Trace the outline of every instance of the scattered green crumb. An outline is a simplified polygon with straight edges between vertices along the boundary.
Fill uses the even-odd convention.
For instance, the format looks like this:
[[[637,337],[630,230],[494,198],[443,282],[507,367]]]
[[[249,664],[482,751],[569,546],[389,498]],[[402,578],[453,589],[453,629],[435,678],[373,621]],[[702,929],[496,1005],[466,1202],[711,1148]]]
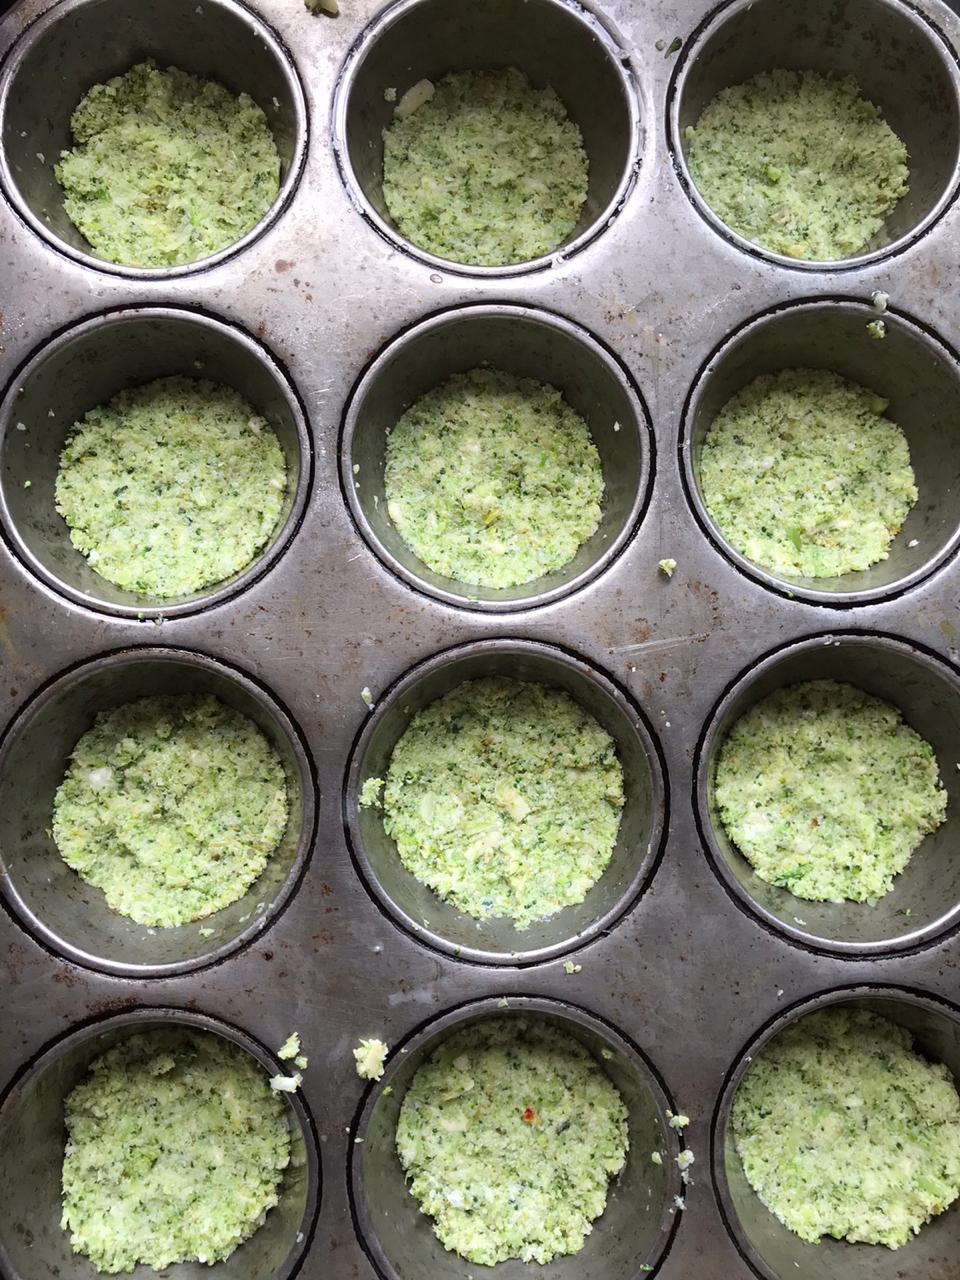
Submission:
[[[863,1008],[845,1006],[806,1015],[776,1036],[753,1061],[736,1094],[731,1113],[732,1132],[747,1180],[770,1211],[802,1239],[816,1243],[824,1236],[897,1248],[912,1238],[930,1218],[944,1211],[960,1195],[960,1099],[948,1069],[914,1052],[911,1034],[904,1028]]]
[[[294,1059],[294,1064],[297,1069],[302,1072],[307,1070],[309,1063],[308,1057],[302,1054],[298,1054]]]
[[[159,267],[194,262],[238,241],[263,218],[279,194],[280,158],[263,110],[246,94],[236,96],[217,82],[200,79],[174,67],[162,71],[150,59],[88,90],[70,119],[74,149],[63,152],[54,172],[65,193],[64,210],[97,254],[111,262],[144,267]]]
[[[384,100],[389,103],[393,103],[397,101],[397,91],[396,87],[390,86],[384,89]]]
[[[890,545],[918,497],[907,441],[900,427],[884,415],[888,403],[878,395],[827,370],[797,368],[759,376],[730,399],[715,418],[705,437],[700,462],[700,484],[705,504],[723,536],[745,557],[772,572],[799,577],[836,577],[863,570],[887,558]]]
[[[607,1060],[611,1060],[614,1056],[612,1051],[607,1048],[601,1048],[601,1057]]]
[[[519,69],[509,68],[503,70],[454,72],[445,76],[406,111],[402,99],[384,136],[383,189],[387,207],[402,234],[433,255],[459,262],[484,265],[502,265],[532,260],[557,247],[574,233],[587,196],[588,159],[579,130],[552,87],[536,89]]]
[[[368,686],[364,686],[361,690],[360,695],[362,700],[370,711],[374,709],[375,701],[372,692]]]
[[[564,971],[569,975],[575,974],[582,971],[582,965],[568,960],[564,962],[563,967]]]
[[[26,489],[32,487],[32,480],[26,479],[23,483],[23,488]]]
[[[669,1111],[667,1113],[669,1126],[674,1129],[679,1130],[689,1125],[690,1121],[688,1116],[682,1113],[675,1115]]]
[[[410,548],[432,571],[468,584],[500,589],[530,582],[565,567],[600,525],[604,481],[600,458],[586,422],[567,404],[559,390],[547,384],[493,370],[480,368],[453,376],[424,395],[407,410],[388,436],[384,480],[389,516]]]
[[[465,682],[417,713],[396,745],[388,769],[384,800],[384,830],[395,840],[401,861],[416,878],[474,918],[509,917],[519,930],[583,899],[608,866],[617,837],[624,798],[622,770],[612,737],[566,693],[538,684],[497,677]]]
[[[876,340],[881,340],[885,339],[887,332],[886,324],[882,319],[878,319],[867,324],[866,328],[871,337]]]
[[[685,1148],[679,1153],[675,1159],[676,1164],[682,1173],[687,1171],[695,1162],[695,1154],[691,1149]]]
[[[293,1032],[285,1041],[281,1047],[277,1050],[277,1057],[282,1060],[290,1060],[295,1058],[299,1055],[301,1048],[301,1040],[298,1032]]]
[[[374,1038],[363,1038],[353,1052],[358,1076],[365,1079],[379,1080],[383,1074],[385,1061],[388,1051],[388,1046],[381,1040]]]
[[[361,787],[359,797],[359,803],[361,807],[379,807],[381,803],[382,792],[386,781],[380,777],[370,777],[364,781]]]
[[[871,294],[871,303],[874,309],[877,313],[882,314],[886,312],[889,302],[889,294],[880,290],[874,290]]]
[[[897,707],[847,684],[823,679],[780,688],[753,706],[733,727],[721,749],[715,783],[715,799],[726,833],[763,880],[789,890],[799,898],[821,901],[870,901],[887,893],[925,835],[942,825],[947,804],[933,748],[904,722]]]
[[[664,57],[668,58],[680,50],[682,46],[682,39],[679,37],[674,37],[664,51]]]
[[[651,1154],[651,1160],[655,1165],[662,1166],[663,1162],[662,1156],[660,1152],[655,1149]]]
[[[393,1092],[393,1087],[389,1085],[383,1089],[382,1093],[384,1097],[390,1096]]]
[[[825,76],[813,71],[776,70],[762,73],[743,84],[721,90],[686,134],[689,169],[704,199],[725,223],[747,239],[791,258],[826,261],[849,257],[863,250],[882,229],[885,216],[907,192],[909,175],[906,147],[885,122],[878,107],[862,97],[855,78]]]
[[[434,1231],[444,1247],[475,1264],[492,1266],[509,1258],[546,1263],[556,1256],[576,1253],[605,1207],[609,1181],[624,1168],[628,1144],[627,1111],[620,1094],[583,1045],[559,1029],[534,1020],[495,1017],[452,1033],[415,1074],[401,1106],[395,1143],[413,1196],[434,1223]]]
[[[67,770],[54,798],[53,835],[63,860],[87,883],[102,890],[110,908],[145,925],[171,927],[206,917],[240,899],[263,871],[283,836],[288,816],[287,783],[280,757],[252,720],[212,697],[184,694],[144,698],[101,713],[74,747]]]
[[[249,1054],[213,1034],[165,1028],[130,1035],[93,1060],[83,1080],[65,1097],[64,1112],[67,1141],[62,1174],[63,1200],[62,1228],[69,1231],[74,1252],[86,1255],[100,1273],[130,1272],[140,1263],[159,1271],[184,1260],[211,1264],[227,1258],[261,1226],[269,1210],[278,1202],[283,1173],[290,1160],[290,1138],[283,1103],[271,1093],[265,1072]]]
[[[214,934],[214,929],[206,926],[202,926],[198,929],[198,933],[201,938],[208,938]]]
[[[677,566],[677,561],[673,557],[659,560],[658,566],[659,572],[668,578],[671,578]]]
[[[186,595],[230,578],[249,566],[270,539],[281,516],[287,483],[285,457],[274,431],[235,390],[205,381],[170,376],[118,393],[110,402],[90,410],[74,427],[61,455],[56,487],[56,509],[69,525],[71,541],[99,575],[127,590],[163,598]]]

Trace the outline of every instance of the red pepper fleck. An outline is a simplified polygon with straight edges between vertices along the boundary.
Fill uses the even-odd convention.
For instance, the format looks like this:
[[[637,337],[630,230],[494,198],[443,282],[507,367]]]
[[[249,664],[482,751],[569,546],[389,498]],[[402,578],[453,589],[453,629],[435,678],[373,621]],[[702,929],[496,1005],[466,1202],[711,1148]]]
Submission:
[[[522,1114],[523,1121],[527,1123],[531,1123],[535,1120],[536,1114],[535,1110],[531,1107],[527,1107]]]

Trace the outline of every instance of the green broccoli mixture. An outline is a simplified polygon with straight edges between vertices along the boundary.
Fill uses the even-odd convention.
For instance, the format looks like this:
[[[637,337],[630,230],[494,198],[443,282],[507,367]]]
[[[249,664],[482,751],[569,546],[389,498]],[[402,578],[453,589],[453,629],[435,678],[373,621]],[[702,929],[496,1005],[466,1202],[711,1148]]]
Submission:
[[[745,557],[776,574],[814,578],[835,577],[865,569],[887,558],[889,547],[918,497],[906,437],[896,424],[883,415],[888,403],[878,395],[831,372],[815,369],[789,369],[756,378],[723,407],[705,437],[700,464],[700,484],[705,504],[723,536]]]
[[[735,724],[721,747],[715,782],[715,800],[726,833],[762,879],[807,900],[864,902],[886,895],[921,841],[943,823],[947,802],[933,748],[902,720],[900,712],[892,705],[848,684],[819,680],[780,688],[756,704]]]
[[[627,1110],[618,1091],[584,1046],[556,1027],[523,1018],[493,1018],[451,1034],[415,1074],[402,1104],[396,1137],[397,1150],[415,1199],[434,1221],[434,1231],[444,1247],[473,1263],[490,1266],[507,1259],[548,1263],[554,1256],[577,1253],[606,1205],[609,1180],[624,1168],[628,1146]]]
[[[501,677],[467,681],[416,714],[395,747],[388,768],[383,800],[385,832],[395,840],[403,866],[441,897],[475,918],[509,917],[520,930],[582,900],[606,869],[616,843],[624,797],[622,769],[611,736],[563,691]]]
[[[70,1232],[73,1251],[87,1256],[100,1273],[129,1272],[141,1262],[159,1272],[181,1261],[216,1262],[227,1258],[262,1225],[269,1210],[278,1203],[283,1172],[290,1160],[290,1136],[284,1105],[269,1086],[267,1074],[248,1053],[212,1034],[165,1027],[128,1036],[93,1061],[86,1076],[64,1100],[67,1141],[62,1174],[63,1204],[62,1227]]]
[[[147,926],[171,927],[206,917],[240,899],[263,871],[285,833],[289,806],[286,779],[279,755],[252,720],[210,696],[180,694],[144,698],[102,713],[78,742],[54,800],[53,837],[65,862],[86,882],[102,890],[110,908]]]
[[[748,1181],[767,1208],[800,1238],[817,1244],[823,1236],[896,1248],[910,1240],[930,1218],[944,1211],[960,1194],[960,1097],[947,1067],[928,1061],[915,1052],[908,1030],[867,1010],[844,1006],[806,1015],[776,1036],[753,1062],[737,1092],[731,1112],[732,1133]]]
[[[705,201],[730,228],[750,241],[795,259],[827,261],[850,257],[862,251],[881,230],[886,216],[908,190],[907,148],[887,124],[877,106],[863,98],[853,77],[828,77],[812,71],[776,70],[762,73],[743,84],[723,89],[704,110],[697,124],[686,129],[687,159],[692,177]]]
[[[487,369],[477,369],[453,376],[423,396],[408,409],[388,436],[384,480],[389,515],[403,539],[431,570],[464,583],[503,589],[532,581],[565,567],[599,527],[604,484],[600,458],[586,423],[551,385]]]
[[[64,210],[97,254],[111,262],[142,267],[160,267],[194,262],[236,242],[261,220],[279,194],[280,158],[264,112],[247,94],[235,95],[218,83],[203,80],[172,67],[163,72],[149,59],[105,83],[94,85],[81,100],[70,120],[75,149],[63,152],[54,172],[65,193]]]
[[[236,391],[204,380],[169,376],[118,394],[108,404],[92,409],[75,427],[63,450],[56,485],[56,507],[69,526],[72,543],[103,578],[129,591],[161,598],[185,596],[228,579],[249,566],[273,535],[283,508],[287,483],[285,457],[274,431]]]
[[[519,69],[453,72],[434,86],[424,81],[415,107],[402,99],[384,136],[383,188],[386,205],[401,232],[416,245],[440,257],[468,264],[503,265],[527,261],[548,253],[573,235],[587,196],[588,161],[579,130],[553,88],[536,89]]]

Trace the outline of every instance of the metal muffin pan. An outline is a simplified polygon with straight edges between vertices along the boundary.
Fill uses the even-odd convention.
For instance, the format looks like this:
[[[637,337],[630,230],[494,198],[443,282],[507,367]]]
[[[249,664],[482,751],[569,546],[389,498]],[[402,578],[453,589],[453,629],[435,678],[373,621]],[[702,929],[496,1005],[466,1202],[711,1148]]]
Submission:
[[[107,672],[130,650],[167,649],[205,669],[210,663],[290,726],[317,783],[316,835],[262,928],[223,937],[173,972],[155,952],[131,963],[80,938],[77,914],[0,912],[0,967],[5,993],[0,1088],[89,1021],[151,1006],[218,1019],[272,1050],[296,1028],[310,1058],[301,1097],[315,1121],[325,1177],[316,1233],[293,1268],[309,1280],[370,1280],[400,1264],[350,1188],[368,1117],[379,1114],[382,1177],[396,1180],[381,1089],[357,1079],[350,1049],[370,1034],[410,1051],[473,1004],[523,996],[625,1043],[692,1123],[683,1136],[697,1157],[684,1203],[649,1262],[667,1280],[795,1276],[791,1252],[770,1242],[775,1225],[710,1157],[711,1127],[744,1052],[787,1011],[841,987],[889,987],[936,1005],[957,1000],[956,898],[946,837],[910,929],[815,926],[804,904],[776,913],[739,887],[697,801],[698,754],[723,699],[751,696],[794,648],[893,699],[934,742],[951,793],[960,749],[955,727],[960,581],[955,546],[957,289],[957,16],[938,0],[817,0],[773,12],[767,0],[712,9],[704,0],[535,0],[440,7],[439,0],[341,0],[341,18],[311,17],[297,0],[257,0],[255,17],[235,0],[197,0],[160,31],[112,21],[111,0],[19,0],[0,22],[3,82],[63,15],[59,61],[35,61],[4,118],[5,200],[0,200],[0,345],[6,391],[80,325],[107,332],[110,316],[132,310],[184,311],[252,353],[223,374],[269,370],[295,422],[300,407],[315,466],[302,517],[282,536],[287,548],[241,583],[175,610],[133,608],[42,570],[15,540],[28,526],[57,528],[42,484],[20,489],[0,550],[0,720],[20,727],[92,662]],[[388,741],[392,691],[419,671],[436,672],[460,647],[518,657],[522,645],[542,646],[612,700],[652,762],[653,795],[670,796],[662,841],[627,893],[541,955],[489,958],[446,946],[435,916],[421,934],[401,920],[395,884],[378,896],[349,827],[361,744]],[[490,608],[400,570],[400,548],[363,528],[364,479],[376,479],[375,432],[361,461],[359,509],[341,450],[361,388],[384,356],[408,351],[417,328],[460,319],[471,306],[546,318],[593,353],[580,369],[565,357],[557,381],[598,397],[602,375],[641,411],[604,454],[609,477],[638,476],[616,551],[568,584]],[[10,164],[27,165],[38,201],[52,203],[35,154],[56,151],[70,108],[92,81],[149,52],[280,102],[289,141],[289,199],[274,219],[214,262],[157,276],[97,264],[60,224],[40,227],[10,186]],[[871,581],[805,585],[775,581],[738,559],[711,528],[696,494],[696,450],[712,405],[761,370],[802,356],[877,386],[908,433],[923,491],[913,521]],[[592,153],[595,187],[587,226],[550,259],[499,274],[442,264],[404,246],[376,206],[377,133],[388,116],[382,89],[481,62],[525,65],[567,95]],[[822,67],[852,64],[911,145],[914,195],[888,223],[889,242],[835,268],[771,261],[714,224],[685,186],[678,126],[727,71],[749,74],[793,52]],[[0,1142],[1,1174],[25,1190],[11,1200],[12,1280],[42,1280],[48,1273],[20,1143]],[[956,1207],[921,1234],[907,1266],[912,1280],[942,1280],[960,1267]],[[44,799],[69,736],[52,721],[35,768],[16,773],[17,802],[42,841]],[[80,401],[60,379],[35,429],[49,460]],[[91,403],[137,373],[105,342],[90,370]],[[889,337],[868,347],[858,340],[874,289],[890,293]],[[589,1265],[601,1280],[638,1280],[641,1255],[598,1251]],[[483,1272],[438,1254],[416,1266],[419,1280]],[[396,1196],[409,1239],[432,1240],[412,1201]],[[954,1041],[917,1025],[921,1045],[953,1064]],[[851,1267],[893,1267],[897,1256],[870,1250]],[[640,1206],[622,1247],[642,1248]],[[704,43],[729,20],[726,34],[697,68]],[[763,21],[763,39],[729,38]],[[672,580],[656,571],[665,556],[678,561]],[[591,1241],[615,1236],[600,1219]]]

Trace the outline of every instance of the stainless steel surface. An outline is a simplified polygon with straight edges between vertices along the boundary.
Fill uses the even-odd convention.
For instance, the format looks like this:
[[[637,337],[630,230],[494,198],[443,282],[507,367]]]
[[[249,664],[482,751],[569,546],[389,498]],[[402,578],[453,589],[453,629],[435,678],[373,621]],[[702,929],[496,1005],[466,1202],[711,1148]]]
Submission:
[[[871,984],[833,992],[795,1005],[765,1025],[733,1067],[725,1084],[711,1138],[711,1157],[726,1220],[760,1275],[769,1280],[793,1274],[800,1280],[900,1280],[904,1277],[932,1275],[945,1278],[955,1275],[960,1242],[960,1215],[948,1212],[927,1225],[917,1237],[895,1251],[886,1248],[827,1239],[818,1246],[802,1241],[765,1210],[747,1183],[729,1129],[730,1110],[737,1089],[753,1057],[788,1024],[816,1010],[841,1004],[862,1008],[898,1023],[910,1032],[919,1051],[931,1060],[945,1063],[956,1077],[960,1079],[960,1022],[955,1008],[913,990]]]
[[[667,1125],[666,1114],[672,1100],[636,1046],[601,1021],[569,1003],[517,996],[507,1001],[489,999],[470,1003],[439,1018],[401,1047],[381,1081],[372,1088],[356,1125],[350,1155],[351,1200],[362,1241],[379,1268],[391,1280],[417,1280],[425,1275],[450,1280],[465,1274],[462,1261],[442,1248],[424,1216],[408,1214],[409,1191],[394,1149],[394,1137],[402,1099],[417,1069],[455,1032],[489,1019],[522,1019],[554,1026],[582,1043],[620,1091],[628,1110],[629,1151],[625,1168],[612,1191],[607,1208],[579,1253],[536,1268],[544,1280],[606,1280],[639,1274],[642,1268],[653,1268],[668,1247],[681,1215],[673,1200],[683,1191],[676,1158],[681,1148],[678,1132]],[[531,1273],[531,1265],[513,1261],[490,1267],[470,1267],[471,1275],[517,1280]],[[650,1159],[652,1150],[660,1153],[664,1163],[657,1165]]]
[[[654,471],[654,443],[648,414],[625,367],[586,331],[561,316],[503,304],[441,312],[399,336],[375,359],[355,390],[346,411],[340,449],[341,482],[360,531],[387,566],[411,584],[448,603],[503,612],[556,600],[585,584],[612,561],[631,536],[647,504]],[[601,459],[605,486],[602,519],[594,535],[582,546],[569,565],[539,580],[503,590],[470,586],[433,573],[403,542],[388,514],[384,485],[386,436],[412,402],[453,374],[483,365],[556,385],[587,423]]]
[[[311,140],[298,190],[282,214],[247,247],[202,271],[159,280],[128,277],[55,252],[9,205],[0,202],[0,357],[9,378],[59,330],[116,307],[194,307],[254,336],[288,374],[305,408],[317,464],[305,515],[283,557],[232,598],[158,624],[82,605],[41,579],[6,543],[0,549],[0,720],[12,717],[57,674],[101,654],[149,644],[202,652],[261,681],[304,733],[320,785],[318,836],[302,879],[282,913],[237,952],[196,972],[164,977],[104,973],[67,959],[5,913],[0,917],[0,969],[5,995],[0,1082],[9,1080],[51,1040],[93,1016],[141,1004],[196,1008],[276,1047],[296,1027],[311,1058],[302,1091],[318,1126],[325,1179],[318,1231],[301,1270],[306,1280],[371,1280],[377,1272],[361,1246],[348,1199],[348,1133],[365,1095],[349,1052],[360,1036],[380,1034],[393,1046],[462,1003],[520,993],[581,1006],[640,1047],[692,1123],[684,1137],[697,1156],[683,1214],[657,1275],[665,1280],[744,1280],[756,1273],[724,1225],[711,1172],[708,1135],[726,1075],[757,1031],[790,1004],[847,984],[892,984],[956,1001],[958,944],[953,926],[923,946],[843,955],[806,945],[739,906],[708,857],[695,822],[694,755],[712,712],[730,684],[777,647],[836,629],[892,635],[953,668],[958,661],[960,571],[949,549],[959,407],[949,374],[960,316],[956,279],[960,216],[954,203],[896,253],[831,271],[773,264],[716,231],[685,193],[667,143],[671,41],[690,38],[707,16],[706,0],[599,0],[592,8],[629,58],[625,69],[642,121],[642,159],[618,216],[576,254],[506,278],[466,274],[404,252],[363,215],[342,181],[333,144],[335,82],[348,54],[384,7],[379,0],[341,0],[341,18],[311,17],[298,0],[259,0],[256,10],[290,52],[306,96]],[[636,904],[574,953],[583,971],[567,975],[560,956],[528,965],[482,964],[444,954],[399,927],[368,891],[350,855],[344,820],[344,784],[352,747],[371,716],[359,693],[367,685],[376,699],[414,667],[457,645],[507,637],[555,646],[612,678],[644,712],[662,749],[671,805],[663,857]],[[574,592],[539,606],[500,613],[444,604],[391,571],[358,532],[341,488],[337,440],[350,394],[370,362],[407,328],[444,309],[504,302],[562,315],[583,327],[627,366],[649,409],[657,452],[650,502],[635,535],[607,568]],[[881,595],[828,608],[745,573],[706,536],[685,492],[679,433],[685,400],[711,354],[754,316],[805,298],[866,304],[873,289],[887,290],[896,317],[868,372],[886,380],[930,487],[918,506],[931,541],[920,561],[899,560]],[[960,19],[938,0],[869,6],[837,0],[830,32],[851,24],[874,59],[857,67],[872,92],[890,57],[873,38],[876,16],[890,10],[920,59],[883,101],[895,125],[930,122],[928,89],[945,75],[942,119],[912,141],[919,194],[909,220],[956,186],[955,58],[926,58],[932,25],[956,48]],[[207,0],[194,0],[189,66],[216,69],[222,26],[203,23]],[[944,1280],[960,1266],[960,1251],[935,1244],[911,1257],[910,1280]],[[21,0],[0,22],[0,50],[51,6],[48,0]],[[563,55],[586,84],[607,56],[605,36],[589,61],[575,3],[574,52]],[[382,65],[417,78],[430,64],[428,31],[420,63],[398,50]],[[947,345],[942,381],[929,382],[941,348],[923,343],[923,361],[906,340],[917,332]],[[15,1280],[47,1280],[48,1271],[27,1252]],[[97,68],[99,43],[71,52],[69,66]],[[468,65],[484,49],[446,45],[451,65]],[[934,1243],[956,1228],[957,1207],[935,1226]],[[919,378],[937,425],[924,429],[920,390]],[[89,81],[62,89],[64,113]],[[656,572],[663,556],[679,562],[671,581]],[[478,24],[489,5],[460,6]],[[942,727],[951,715],[949,698],[935,712]],[[612,68],[604,101],[617,102]],[[778,6],[783,24],[802,7]],[[36,436],[51,430],[44,405]],[[500,35],[499,61],[515,60]],[[2,1152],[16,1173],[23,1156]],[[746,42],[754,65],[765,50]]]
[[[221,1036],[253,1055],[271,1075],[284,1070],[284,1064],[242,1030],[207,1016],[178,1009],[140,1008],[102,1019],[93,1019],[41,1053],[18,1078],[0,1111],[0,1150],[17,1152],[18,1158],[0,1164],[0,1265],[5,1273],[35,1276],[68,1276],[91,1280],[100,1274],[88,1261],[72,1255],[67,1235],[60,1229],[64,1098],[83,1078],[91,1061],[129,1036],[164,1026]],[[283,1095],[291,1140],[291,1158],[280,1187],[280,1199],[261,1229],[215,1270],[225,1280],[284,1280],[296,1273],[302,1256],[310,1247],[320,1192],[320,1172],[316,1135],[309,1111],[299,1096]],[[176,1264],[163,1271],[172,1280],[197,1280],[211,1273],[206,1264]],[[140,1280],[158,1274],[143,1265],[133,1273]]]
[[[365,726],[351,760],[344,796],[347,829],[358,868],[374,895],[388,913],[420,941],[460,958],[495,963],[528,964],[562,954],[585,944],[615,924],[646,886],[659,856],[667,806],[660,752],[636,707],[602,673],[561,650],[530,641],[486,640],[445,652],[417,667],[384,695],[382,702]],[[358,806],[358,793],[367,779],[385,776],[395,745],[418,710],[467,681],[490,676],[536,681],[565,691],[603,726],[615,741],[624,776],[625,802],[618,837],[608,868],[580,906],[572,906],[521,931],[504,919],[477,921],[439,899],[402,867],[393,840],[385,834],[380,809]]]

